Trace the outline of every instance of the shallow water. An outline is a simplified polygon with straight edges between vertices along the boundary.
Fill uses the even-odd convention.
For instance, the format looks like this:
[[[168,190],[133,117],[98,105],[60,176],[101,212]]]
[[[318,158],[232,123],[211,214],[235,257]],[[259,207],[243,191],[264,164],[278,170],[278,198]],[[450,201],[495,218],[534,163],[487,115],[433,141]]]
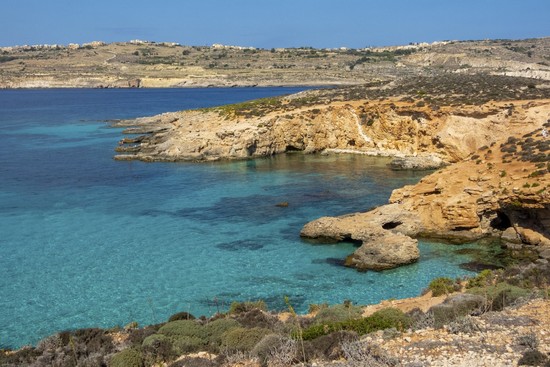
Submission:
[[[418,263],[390,271],[361,273],[339,266],[340,261],[355,249],[353,244],[313,245],[300,240],[299,231],[306,222],[324,215],[335,215],[364,210],[386,202],[393,188],[419,181],[421,173],[388,171],[386,159],[350,155],[330,156],[291,154],[256,160],[207,164],[120,162],[112,160],[113,150],[121,136],[120,130],[111,128],[101,120],[134,117],[187,108],[202,107],[298,91],[300,88],[234,88],[230,89],[136,90],[41,90],[0,92],[0,252],[0,347],[17,347],[34,342],[59,330],[86,327],[110,327],[136,321],[141,324],[158,323],[177,311],[209,315],[228,306],[231,301],[265,299],[271,308],[284,308],[284,296],[288,295],[294,307],[303,313],[311,303],[340,303],[347,299],[362,304],[417,295],[436,276],[461,276],[469,273],[459,268],[470,257],[455,253],[453,246],[421,243],[422,258]],[[288,207],[275,206],[282,201],[290,203]]]

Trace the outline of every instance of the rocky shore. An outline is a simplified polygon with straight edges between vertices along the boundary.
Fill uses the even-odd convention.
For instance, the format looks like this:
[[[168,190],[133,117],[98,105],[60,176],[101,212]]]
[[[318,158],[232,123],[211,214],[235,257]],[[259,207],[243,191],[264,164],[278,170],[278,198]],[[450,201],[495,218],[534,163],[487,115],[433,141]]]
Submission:
[[[342,89],[303,92],[291,96],[272,98],[201,110],[177,112],[129,121],[115,121],[114,126],[127,128],[125,132],[134,136],[120,141],[115,159],[153,161],[202,161],[264,157],[286,152],[322,153],[327,154],[347,153],[389,156],[396,158],[391,165],[394,169],[439,169],[415,185],[393,191],[389,204],[365,213],[351,214],[336,218],[321,218],[305,225],[301,232],[302,237],[331,242],[349,240],[360,242],[361,246],[345,260],[346,265],[361,270],[383,270],[414,262],[418,259],[417,238],[425,238],[460,243],[492,237],[502,241],[509,248],[534,247],[541,258],[550,259],[548,168],[550,116],[550,90],[543,81],[501,77],[444,75],[428,79],[403,80],[399,85],[394,83]],[[465,94],[461,83],[469,83],[492,91],[473,99]],[[418,86],[425,89],[427,97],[418,98]],[[511,94],[519,98],[510,101]],[[368,99],[356,97],[367,94]]]

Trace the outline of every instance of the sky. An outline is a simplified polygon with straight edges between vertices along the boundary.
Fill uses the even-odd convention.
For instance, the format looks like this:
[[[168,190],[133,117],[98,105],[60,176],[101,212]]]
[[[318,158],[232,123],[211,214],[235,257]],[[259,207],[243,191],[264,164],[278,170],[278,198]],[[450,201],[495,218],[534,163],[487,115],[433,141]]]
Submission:
[[[414,42],[430,42],[442,40],[518,39],[550,36],[550,0],[0,0],[0,46],[81,43],[94,41],[119,42],[135,39],[159,42],[177,42],[183,45],[211,45],[215,43],[263,48],[294,47],[333,48],[338,47],[361,48],[371,46],[402,45]]]

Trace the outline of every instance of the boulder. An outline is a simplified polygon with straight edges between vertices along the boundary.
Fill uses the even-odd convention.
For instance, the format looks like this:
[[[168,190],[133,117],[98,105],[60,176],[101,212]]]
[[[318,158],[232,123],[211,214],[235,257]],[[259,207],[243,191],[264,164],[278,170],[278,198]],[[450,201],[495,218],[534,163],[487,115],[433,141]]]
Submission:
[[[375,270],[377,271],[389,269],[417,261],[420,255],[416,240],[404,235],[385,230],[382,230],[375,234],[371,233],[367,236],[364,236],[363,244],[351,255],[346,260],[345,265],[360,270]]]

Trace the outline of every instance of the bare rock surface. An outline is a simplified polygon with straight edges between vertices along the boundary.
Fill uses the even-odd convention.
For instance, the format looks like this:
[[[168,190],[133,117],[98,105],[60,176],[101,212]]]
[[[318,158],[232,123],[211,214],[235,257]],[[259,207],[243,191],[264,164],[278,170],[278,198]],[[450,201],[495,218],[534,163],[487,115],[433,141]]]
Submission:
[[[427,156],[416,156],[398,157],[393,159],[390,163],[390,168],[394,170],[432,170],[440,168],[445,165],[445,161],[438,157],[433,155],[429,155]]]

